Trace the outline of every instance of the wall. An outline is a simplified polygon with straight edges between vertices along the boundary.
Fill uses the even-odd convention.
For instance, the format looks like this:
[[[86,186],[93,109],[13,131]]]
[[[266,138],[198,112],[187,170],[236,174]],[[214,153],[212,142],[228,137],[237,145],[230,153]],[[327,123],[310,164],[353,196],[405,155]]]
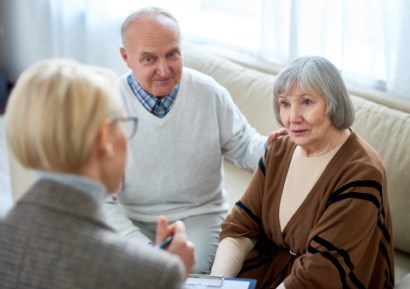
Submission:
[[[15,82],[22,71],[29,66],[41,59],[53,57],[59,57],[72,58],[84,63],[103,66],[113,69],[118,75],[128,70],[120,57],[119,48],[121,44],[120,35],[120,28],[123,17],[113,13],[104,6],[104,1],[98,1],[90,2],[61,0],[57,1],[45,0],[0,0],[0,69],[5,71],[8,81]],[[93,7],[89,7],[88,3],[93,3]]]
[[[8,80],[14,83],[23,69],[40,59],[47,57],[51,55],[51,46],[49,45],[51,36],[49,23],[50,19],[47,9],[40,9],[40,2],[46,2],[43,0],[30,1],[24,0],[0,0],[0,67],[5,73]]]

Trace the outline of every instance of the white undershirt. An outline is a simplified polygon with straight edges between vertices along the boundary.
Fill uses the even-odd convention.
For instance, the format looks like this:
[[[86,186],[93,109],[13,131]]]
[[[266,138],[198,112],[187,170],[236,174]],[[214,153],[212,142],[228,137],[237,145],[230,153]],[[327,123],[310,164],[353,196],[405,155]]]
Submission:
[[[281,231],[283,230],[291,218],[306,198],[322,174],[327,165],[342,145],[341,143],[340,145],[326,153],[319,156],[308,157],[303,154],[301,147],[297,146],[293,154],[292,158],[284,186],[279,209],[279,216]]]

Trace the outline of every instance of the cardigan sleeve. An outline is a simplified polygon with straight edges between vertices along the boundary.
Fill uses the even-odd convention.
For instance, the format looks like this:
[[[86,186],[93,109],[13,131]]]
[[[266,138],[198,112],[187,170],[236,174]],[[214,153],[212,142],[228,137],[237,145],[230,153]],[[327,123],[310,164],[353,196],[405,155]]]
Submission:
[[[260,235],[260,231],[262,230],[261,215],[262,203],[264,190],[266,154],[261,157],[258,166],[254,172],[251,180],[245,192],[239,201],[236,202],[231,212],[222,224],[222,231],[220,235],[221,239],[227,237],[231,237],[235,238],[240,237],[246,237],[252,239],[258,239]]]

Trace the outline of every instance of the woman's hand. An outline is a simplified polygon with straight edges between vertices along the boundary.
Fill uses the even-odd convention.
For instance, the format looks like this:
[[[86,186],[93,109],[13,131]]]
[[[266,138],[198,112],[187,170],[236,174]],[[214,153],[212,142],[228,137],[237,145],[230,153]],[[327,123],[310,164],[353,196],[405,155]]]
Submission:
[[[182,221],[177,221],[173,224],[169,224],[165,216],[160,216],[157,221],[156,240],[155,244],[159,244],[169,236],[172,234],[173,238],[169,245],[163,248],[172,254],[179,256],[185,267],[186,278],[190,274],[195,262],[194,251],[194,247],[193,243],[188,240],[186,236],[185,227]]]

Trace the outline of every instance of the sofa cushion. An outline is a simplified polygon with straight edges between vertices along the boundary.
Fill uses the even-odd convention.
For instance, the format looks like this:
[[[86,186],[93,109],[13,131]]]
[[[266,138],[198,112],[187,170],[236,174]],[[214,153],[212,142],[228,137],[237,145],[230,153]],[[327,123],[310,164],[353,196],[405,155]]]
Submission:
[[[397,283],[396,284],[394,288],[397,289],[409,289],[410,287],[410,274],[409,274],[406,276],[401,280]]]
[[[251,69],[206,52],[193,46],[185,46],[183,52],[185,65],[200,71],[211,76],[222,85],[228,89],[236,104],[249,121],[260,133],[265,135],[279,127],[273,116],[273,110],[272,101],[274,76]]]
[[[409,228],[410,220],[410,120],[410,114],[389,108],[363,99],[358,97],[352,96],[356,112],[356,119],[352,127],[379,152],[383,159],[387,174],[388,182],[389,198],[393,221],[393,226],[395,247],[402,250],[410,253],[410,232]]]

